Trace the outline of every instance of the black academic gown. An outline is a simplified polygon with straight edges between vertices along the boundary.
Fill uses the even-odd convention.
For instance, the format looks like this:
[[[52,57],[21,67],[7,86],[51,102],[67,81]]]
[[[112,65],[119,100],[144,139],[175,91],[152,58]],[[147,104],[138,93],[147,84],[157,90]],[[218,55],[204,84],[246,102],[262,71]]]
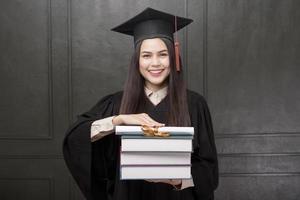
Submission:
[[[153,183],[142,180],[120,180],[119,175],[120,137],[113,134],[111,134],[91,144],[90,131],[91,124],[96,120],[115,115],[117,115],[119,110],[122,96],[122,92],[120,92],[104,97],[89,111],[79,116],[77,121],[68,129],[63,145],[63,152],[66,163],[77,184],[87,199],[92,200],[171,200],[209,200],[213,199],[213,193],[218,184],[218,168],[217,157],[210,114],[206,101],[202,96],[194,92],[187,90],[189,112],[191,120],[191,124],[194,128],[193,151],[191,158],[192,165],[191,170],[194,183],[194,187],[190,187],[182,190],[176,191],[171,185],[162,183]],[[168,111],[167,100],[168,96],[155,106],[148,100],[147,100],[144,112],[149,114],[155,120],[162,123],[166,123],[166,118]]]

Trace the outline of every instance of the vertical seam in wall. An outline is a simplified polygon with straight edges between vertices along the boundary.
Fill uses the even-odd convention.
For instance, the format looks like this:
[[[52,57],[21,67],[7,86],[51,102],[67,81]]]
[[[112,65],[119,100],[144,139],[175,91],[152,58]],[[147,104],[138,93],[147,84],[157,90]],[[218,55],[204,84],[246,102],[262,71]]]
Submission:
[[[51,177],[53,176],[49,177],[50,182],[49,180],[50,186],[49,185],[50,194],[50,199],[53,200],[55,199],[55,186],[54,188],[55,184],[55,181],[53,177]]]
[[[68,60],[68,68],[67,66],[68,70],[68,119],[70,125],[72,123],[73,111],[73,98],[72,100],[73,95],[72,78],[72,21],[71,4],[71,0],[67,0],[67,15],[68,19],[67,32],[67,42]]]
[[[184,65],[185,69],[185,80],[187,81],[185,81],[188,87],[188,68],[189,70],[188,65],[188,28],[186,28],[185,31],[185,42],[184,40],[185,46],[184,50],[185,52],[185,61]],[[189,1],[185,0],[184,7],[185,5],[184,11],[185,9],[185,16],[187,19],[188,15],[188,2]]]
[[[68,196],[69,194],[68,199],[70,200],[74,199],[73,196],[73,194],[71,186],[72,182],[72,179],[69,175],[68,180]]]
[[[48,41],[48,95],[49,103],[48,107],[49,113],[49,128],[48,133],[49,139],[52,139],[53,137],[53,133],[54,125],[53,121],[54,117],[53,104],[53,75],[52,56],[52,13],[52,0],[48,0],[48,18],[47,23],[48,23],[47,27]]]
[[[207,56],[207,36],[208,16],[208,0],[204,0],[203,3],[204,4],[203,7],[203,76],[203,94],[207,101],[208,101],[208,84],[207,77],[208,73],[207,60],[208,59]]]

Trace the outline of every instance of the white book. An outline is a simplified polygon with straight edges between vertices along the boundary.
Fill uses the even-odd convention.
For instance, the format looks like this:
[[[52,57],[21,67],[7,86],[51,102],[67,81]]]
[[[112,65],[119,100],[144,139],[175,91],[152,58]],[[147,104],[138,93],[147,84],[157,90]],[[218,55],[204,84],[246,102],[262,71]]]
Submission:
[[[156,153],[150,152],[121,152],[121,165],[190,165],[191,161],[191,154],[189,153],[173,153],[163,152],[165,153],[157,152]]]
[[[191,178],[191,170],[190,166],[121,166],[120,171],[121,169],[121,180],[132,179],[187,179]]]
[[[121,151],[124,152],[192,152],[192,140],[190,139],[167,139],[161,138],[163,139],[138,139],[122,138],[121,143]]]
[[[158,128],[159,131],[168,132],[171,134],[169,135],[190,135],[188,136],[194,135],[194,127],[174,127],[169,126],[165,127],[162,127]],[[116,126],[115,131],[117,136],[118,135],[143,135],[143,130],[142,132],[141,126]]]

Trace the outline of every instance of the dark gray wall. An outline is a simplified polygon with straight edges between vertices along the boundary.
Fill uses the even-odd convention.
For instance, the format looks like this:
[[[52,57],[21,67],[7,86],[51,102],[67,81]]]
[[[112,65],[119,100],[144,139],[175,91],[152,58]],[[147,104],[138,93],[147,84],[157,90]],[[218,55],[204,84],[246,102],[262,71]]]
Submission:
[[[296,0],[176,0],[172,1],[122,0],[103,1],[55,0],[25,1],[11,0],[0,2],[0,88],[1,92],[0,107],[0,199],[83,199],[64,164],[61,151],[61,144],[66,128],[74,120],[76,115],[88,109],[101,97],[109,93],[122,89],[133,45],[131,38],[110,32],[111,28],[148,6],[189,17],[195,20],[188,28],[179,33],[185,66],[186,77],[190,88],[206,96],[211,109],[214,125],[220,165],[220,185],[216,193],[216,200],[262,200],[293,200],[300,199],[300,78],[300,11],[300,2]]]

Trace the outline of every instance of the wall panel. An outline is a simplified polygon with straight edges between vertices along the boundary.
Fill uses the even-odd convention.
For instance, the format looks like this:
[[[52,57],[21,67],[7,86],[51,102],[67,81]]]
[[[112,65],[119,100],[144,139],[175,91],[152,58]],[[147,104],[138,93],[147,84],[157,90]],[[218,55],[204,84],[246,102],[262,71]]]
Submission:
[[[296,25],[300,19],[298,9],[300,5],[298,1],[292,0],[285,1],[273,0],[236,1],[236,0],[223,1],[209,0],[207,4],[207,71],[206,75],[207,97],[211,110],[216,134],[216,143],[219,154],[220,170],[220,185],[216,194],[217,199],[298,199],[300,195],[299,189],[300,183],[299,155],[300,151],[299,144],[299,138],[300,94],[298,89],[300,72],[299,63],[300,41],[298,36],[300,32],[300,27]]]
[[[0,35],[1,51],[2,55],[0,60],[1,64],[0,72],[2,75],[0,80],[1,100],[0,106],[1,110],[0,115],[0,138],[12,139],[16,138],[47,138],[51,137],[51,133],[52,97],[51,93],[52,81],[51,76],[52,72],[51,59],[51,48],[50,43],[51,39],[50,8],[49,9],[50,0],[46,0],[37,2],[31,1],[24,2],[14,1],[10,1],[3,5],[0,20],[3,30]],[[34,127],[31,123],[36,121],[37,122]],[[33,8],[37,12],[32,12]]]
[[[220,186],[216,193],[216,200],[231,200],[235,199],[252,200],[259,200],[263,199],[274,200],[281,200],[283,199],[296,200],[300,198],[299,190],[299,186],[300,182],[299,174],[295,175],[284,175],[286,174],[278,175],[259,175],[250,175],[222,176],[220,180]]]

